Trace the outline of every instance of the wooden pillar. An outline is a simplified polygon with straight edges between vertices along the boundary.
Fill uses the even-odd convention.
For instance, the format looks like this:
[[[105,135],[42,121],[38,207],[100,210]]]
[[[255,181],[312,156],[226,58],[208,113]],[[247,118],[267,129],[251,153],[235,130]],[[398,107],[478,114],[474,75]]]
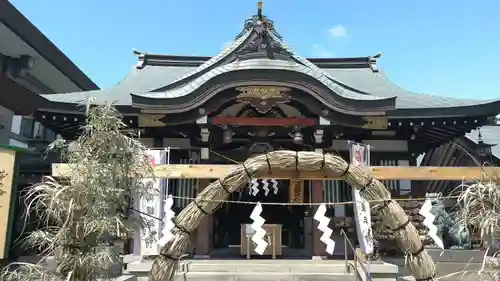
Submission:
[[[196,232],[196,253],[195,258],[200,259],[206,259],[210,258],[210,254],[212,249],[212,237],[213,231],[212,216],[205,216],[202,220]],[[211,180],[205,179],[199,179],[198,186],[197,194],[198,194],[211,183]]]
[[[313,219],[312,224],[313,229],[312,230],[312,248],[311,250],[313,259],[326,259],[326,253],[324,244],[320,240],[322,232],[318,230],[318,222]],[[311,203],[323,203],[323,188],[324,182],[321,180],[312,180],[311,183]],[[312,212],[309,216],[313,217],[319,207],[317,205],[312,207]]]

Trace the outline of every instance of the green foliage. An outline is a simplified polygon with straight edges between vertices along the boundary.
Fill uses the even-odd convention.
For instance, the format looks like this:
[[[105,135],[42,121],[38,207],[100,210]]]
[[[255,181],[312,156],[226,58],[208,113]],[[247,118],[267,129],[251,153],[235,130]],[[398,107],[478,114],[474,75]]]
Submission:
[[[482,240],[487,241],[491,239],[498,239],[500,232],[500,198],[499,177],[496,175],[491,175],[487,174],[484,180],[469,183],[465,183],[456,188],[461,190],[457,205],[461,208],[458,218],[458,223],[464,225],[471,226],[481,231]],[[500,280],[500,253],[497,248],[495,250],[488,248],[489,251],[498,251],[488,258],[485,254],[482,266],[478,273],[479,280]]]
[[[144,147],[140,142],[122,132],[125,126],[118,111],[112,105],[87,106],[87,118],[80,135],[76,140],[69,142],[59,138],[48,148],[60,151],[63,160],[69,164],[70,171],[64,181],[59,181],[51,177],[45,177],[42,182],[35,185],[30,189],[26,197],[27,208],[35,213],[41,223],[39,229],[29,234],[24,245],[41,250],[45,256],[56,255],[56,270],[50,272],[40,264],[13,264],[1,273],[0,281],[23,280],[65,280],[70,276],[73,281],[87,281],[105,277],[106,272],[110,265],[121,262],[118,252],[110,250],[110,246],[116,238],[131,232],[145,222],[136,214],[128,214],[130,196],[149,197],[156,191],[141,184],[144,178],[153,178],[152,168]]]

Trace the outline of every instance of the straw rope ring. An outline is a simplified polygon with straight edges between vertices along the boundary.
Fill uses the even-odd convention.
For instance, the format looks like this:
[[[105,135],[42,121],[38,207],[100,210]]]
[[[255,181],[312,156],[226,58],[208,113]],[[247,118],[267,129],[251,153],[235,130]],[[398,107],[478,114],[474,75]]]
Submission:
[[[273,174],[288,173],[313,172],[322,171],[325,177],[334,178],[341,178],[351,186],[359,190],[362,197],[369,201],[386,202],[379,207],[381,222],[391,229],[395,230],[394,234],[399,248],[408,255],[408,266],[411,273],[416,280],[432,280],[436,274],[436,268],[434,262],[423,246],[418,232],[412,223],[407,223],[409,219],[400,205],[391,199],[390,193],[379,180],[375,179],[361,168],[351,165],[339,156],[314,152],[301,152],[281,150],[249,158],[242,164],[228,171],[224,177],[211,183],[197,195],[196,202],[192,202],[179,213],[176,218],[177,227],[173,230],[174,238],[161,248],[160,254],[154,262],[149,277],[149,281],[160,281],[171,280],[178,264],[178,257],[187,250],[190,237],[184,233],[191,233],[198,227],[205,216],[212,213],[219,203],[213,201],[227,200],[229,194],[237,191],[246,186],[250,178],[257,178],[267,176],[272,170]]]

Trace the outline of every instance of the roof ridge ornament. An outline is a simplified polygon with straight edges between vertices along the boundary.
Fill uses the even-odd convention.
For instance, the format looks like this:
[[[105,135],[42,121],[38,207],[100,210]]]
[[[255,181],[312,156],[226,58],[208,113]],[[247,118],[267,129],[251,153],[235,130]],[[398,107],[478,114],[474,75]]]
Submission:
[[[133,49],[133,54],[138,57],[138,61],[136,65],[134,66],[138,69],[141,69],[145,67],[147,64],[148,63],[147,58],[148,54],[144,52],[139,51],[134,48]]]
[[[373,56],[369,56],[368,59],[369,64],[372,71],[374,72],[378,72],[379,70],[376,64],[377,60],[377,59],[381,57],[383,53],[381,52],[379,52]]]
[[[262,0],[257,3],[258,10],[257,8],[257,14],[254,15],[247,19],[244,23],[243,30],[236,36],[236,40],[243,36],[245,33],[253,29],[257,23],[259,24],[264,23],[266,28],[268,32],[272,33],[272,35],[280,40],[282,40],[282,36],[274,29],[274,22],[265,16],[262,12]]]
[[[239,59],[259,58],[266,57],[270,59],[277,59],[288,60],[292,55],[281,42],[282,38],[275,30],[273,21],[268,19],[267,17],[262,14],[262,1],[258,1],[258,5],[257,14],[246,20],[243,31],[235,38],[237,39],[246,34],[253,32],[250,36],[250,40],[236,53]]]

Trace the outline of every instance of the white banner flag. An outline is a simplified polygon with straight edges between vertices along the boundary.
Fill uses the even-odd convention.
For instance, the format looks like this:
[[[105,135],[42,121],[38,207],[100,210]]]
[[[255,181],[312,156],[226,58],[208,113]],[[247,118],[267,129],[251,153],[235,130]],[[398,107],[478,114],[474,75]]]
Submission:
[[[371,224],[371,212],[369,203],[362,197],[358,189],[352,187],[353,200],[357,202],[354,206],[354,215],[357,229],[357,233],[360,249],[363,253],[368,254],[373,253],[373,236]],[[356,166],[365,166],[369,165],[370,147],[365,145],[353,142],[349,142],[351,161],[351,165]]]
[[[143,185],[148,185],[150,190],[154,190],[154,192],[150,198],[139,198],[139,208],[142,219],[146,222],[147,226],[140,229],[140,252],[141,256],[158,255],[158,245],[160,238],[162,223],[160,219],[163,217],[162,201],[163,201],[161,189],[162,189],[162,180],[160,179],[152,180],[154,179],[143,179]],[[147,152],[153,165],[158,164],[162,164],[164,152],[163,150],[148,150]]]

